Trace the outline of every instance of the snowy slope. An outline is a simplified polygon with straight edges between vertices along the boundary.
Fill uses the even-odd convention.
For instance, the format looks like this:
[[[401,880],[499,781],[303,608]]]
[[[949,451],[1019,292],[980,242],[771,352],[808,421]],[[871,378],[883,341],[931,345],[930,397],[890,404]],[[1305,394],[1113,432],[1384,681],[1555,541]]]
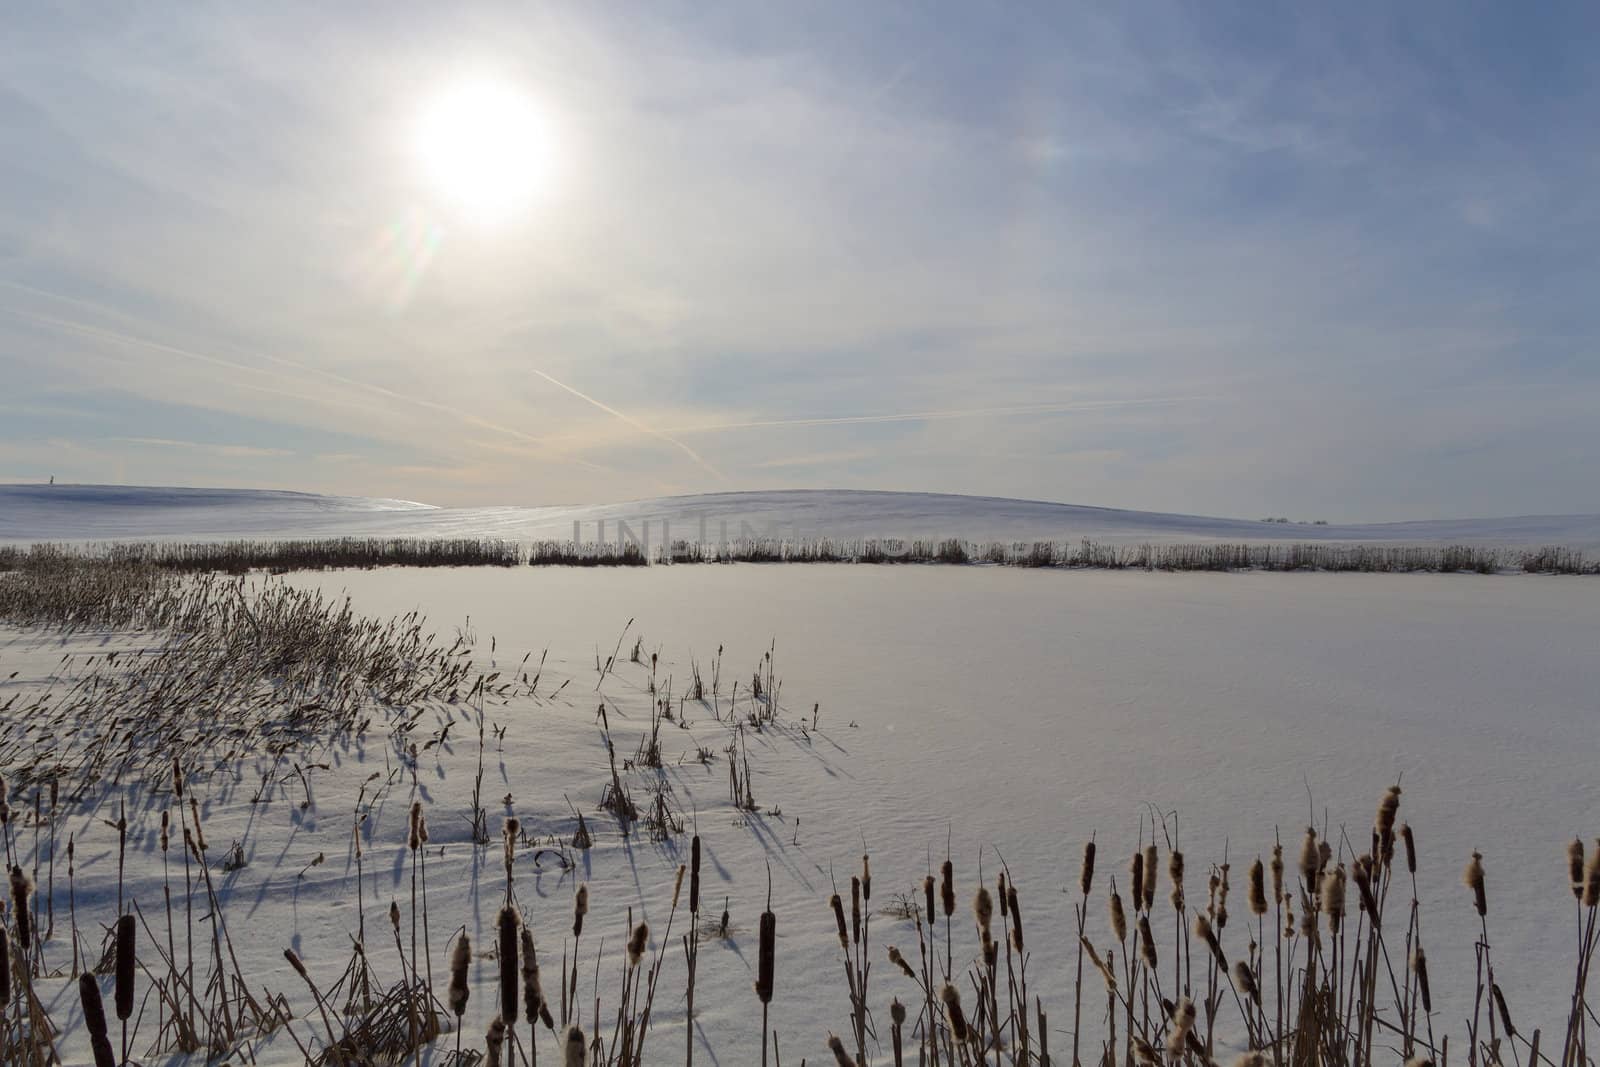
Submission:
[[[1328,541],[1436,544],[1557,545],[1581,549],[1600,548],[1600,515],[1538,516],[1319,526],[1121,510],[1046,502],[938,494],[824,490],[718,493],[582,506],[435,508],[403,501],[332,497],[290,492],[60,485],[0,486],[0,541],[367,536],[498,537],[518,539],[568,539],[577,523],[581,540],[614,536],[619,522],[660,544],[664,528],[674,538],[704,540],[755,535],[791,538],[962,538],[975,541],[1072,540],[1087,538],[1103,542]]]

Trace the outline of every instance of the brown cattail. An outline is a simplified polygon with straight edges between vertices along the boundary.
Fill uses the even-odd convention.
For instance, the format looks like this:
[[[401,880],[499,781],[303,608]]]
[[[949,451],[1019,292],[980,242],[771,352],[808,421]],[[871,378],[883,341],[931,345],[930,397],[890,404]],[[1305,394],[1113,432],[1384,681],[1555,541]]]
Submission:
[[[993,914],[993,898],[987,887],[980,886],[975,895],[973,904],[975,920],[982,936],[987,940],[990,936]]]
[[[400,928],[400,911],[396,901],[392,898],[389,913],[389,918],[393,929],[398,932]]]
[[[1379,922],[1378,909],[1373,884],[1377,863],[1371,855],[1363,854],[1356,859],[1352,872],[1352,876],[1357,885],[1360,905],[1363,910],[1375,925]]]
[[[584,1061],[586,1050],[586,1045],[583,1030],[575,1024],[567,1027],[563,1044],[563,1067],[584,1067]]]
[[[627,954],[629,966],[637,968],[642,960],[649,938],[649,928],[646,922],[641,921],[634,929],[627,944]]]
[[[8,1007],[11,997],[11,974],[10,959],[9,936],[3,925],[0,925],[0,1016],[4,1015],[4,1010]]]
[[[944,916],[948,918],[952,916],[955,910],[956,902],[953,881],[953,863],[948,859],[942,863],[941,872],[941,902]]]
[[[1111,926],[1114,936],[1119,943],[1125,944],[1127,933],[1127,921],[1121,897],[1113,887],[1110,897],[1109,905]]]
[[[1007,881],[1006,874],[1003,869],[997,876],[997,884],[996,894],[1002,919],[1007,918],[1009,914],[1008,910]]]
[[[1143,910],[1148,911],[1153,907],[1158,868],[1158,853],[1156,845],[1152,844],[1145,847],[1143,855],[1144,882],[1143,887]]]
[[[1284,868],[1283,852],[1281,844],[1275,844],[1272,851],[1272,856],[1269,868],[1272,876],[1273,900],[1278,901],[1283,898],[1283,884]]]
[[[952,1033],[958,1043],[966,1043],[969,1033],[968,1026],[961,1003],[959,991],[953,984],[947,982],[941,987],[940,995]]]
[[[170,811],[164,809],[161,816],[160,843],[160,848],[163,853],[168,852],[169,846]]]
[[[93,974],[86,970],[79,978],[79,987],[85,1025],[89,1035],[96,1067],[116,1067],[116,1056],[107,1037],[107,1022],[101,992]]]
[[[1327,873],[1323,878],[1321,886],[1321,909],[1327,914],[1330,930],[1336,934],[1340,928],[1345,914],[1346,876],[1343,866],[1340,865]]]
[[[835,893],[830,896],[829,905],[833,912],[836,920],[837,934],[841,948],[849,949],[848,930],[842,904],[842,900],[839,894]]]
[[[1315,889],[1322,864],[1320,851],[1315,830],[1308,826],[1299,856],[1299,867],[1301,875],[1309,889]]]
[[[574,905],[574,920],[573,933],[575,939],[581,935],[584,919],[587,913],[589,905],[589,890],[586,883],[580,885],[576,891]]]
[[[1173,848],[1169,855],[1168,873],[1171,884],[1171,900],[1175,909],[1181,910],[1184,906],[1184,887],[1185,861],[1183,853]]]
[[[689,907],[692,915],[698,915],[700,896],[701,840],[697,833],[691,840],[690,885]]]
[[[172,763],[174,793],[177,799],[181,800],[184,795],[184,777],[178,757],[174,756]]]
[[[410,808],[407,841],[408,849],[414,852],[421,848],[422,843],[421,836],[422,802],[414,801]]]
[[[1096,845],[1092,839],[1084,845],[1082,863],[1080,873],[1080,888],[1083,896],[1087,897],[1091,890],[1095,865]]]
[[[904,956],[897,947],[890,945],[888,949],[888,958],[909,978],[916,980],[916,973]]]
[[[549,1029],[554,1029],[554,1022],[543,994],[533,935],[530,928],[524,923],[520,937],[521,970],[523,987],[524,1007],[526,1021],[532,1027],[542,1020]]]
[[[1485,917],[1487,908],[1484,871],[1481,854],[1474,851],[1463,872],[1463,882],[1473,892],[1475,908],[1480,917]]]
[[[855,1061],[847,1051],[841,1039],[836,1035],[830,1033],[827,1042],[827,1047],[833,1055],[837,1067],[856,1067]]]
[[[1426,957],[1423,949],[1419,946],[1413,951],[1412,967],[1418,981],[1418,987],[1424,1012],[1428,1014],[1432,1012],[1430,983]]]
[[[1393,844],[1397,814],[1400,802],[1401,790],[1398,785],[1390,786],[1380,801],[1375,821],[1375,830],[1379,840],[1380,851],[1375,855],[1375,859],[1386,867],[1393,856]]]
[[[862,872],[861,876],[862,896],[864,901],[870,902],[871,894],[871,880],[870,859],[867,854],[863,854],[862,859]]]
[[[29,949],[32,939],[32,926],[30,904],[30,897],[32,890],[32,882],[20,866],[14,866],[10,874],[10,888],[14,912],[15,935],[19,946],[25,951]]]
[[[1240,960],[1235,963],[1233,970],[1235,984],[1241,992],[1256,1004],[1260,1004],[1260,991],[1255,979],[1254,973],[1245,961]]]
[[[1265,892],[1264,866],[1259,856],[1251,866],[1249,873],[1248,902],[1251,913],[1259,917],[1265,915],[1268,909],[1268,905]]]
[[[1007,887],[1007,900],[1011,923],[1011,940],[1014,950],[1020,954],[1024,950],[1023,930],[1018,897],[1014,882],[1010,882]]]
[[[1193,925],[1194,933],[1206,946],[1212,953],[1222,968],[1226,971],[1227,962],[1223,954],[1211,921],[1205,913],[1197,912]]]
[[[1139,946],[1141,960],[1149,968],[1153,970],[1158,966],[1158,957],[1147,914],[1139,916],[1138,924]]]
[[[1572,892],[1575,898],[1581,901],[1583,896],[1585,880],[1584,847],[1581,838],[1575,837],[1567,847],[1567,857],[1569,869],[1569,879]]]
[[[134,1004],[134,993],[136,941],[134,916],[130,914],[120,916],[116,928],[115,973],[114,997],[116,1014],[119,1020],[126,1021],[132,1016]]]
[[[1434,1059],[1421,1054],[1417,1054],[1406,1060],[1403,1067],[1435,1067]]]
[[[450,975],[448,989],[448,1000],[450,1009],[459,1019],[465,1012],[469,997],[468,972],[471,960],[470,938],[463,932],[457,939],[450,958]]]
[[[1092,943],[1085,937],[1080,937],[1080,944],[1087,953],[1093,965],[1101,974],[1107,986],[1108,991],[1116,992],[1117,984],[1114,973],[1109,964],[1102,959]]]
[[[509,876],[514,864],[516,840],[520,831],[520,820],[514,816],[510,816],[504,821],[503,830],[503,861]]]
[[[500,909],[497,920],[500,991],[500,1018],[507,1026],[514,1026],[517,1018],[519,969],[518,964],[519,932],[520,918],[514,906],[507,904]]]
[[[1152,1067],[1158,1063],[1159,1058],[1155,1050],[1147,1041],[1135,1034],[1133,1040],[1135,1057],[1138,1062]]]
[[[1503,1027],[1507,1035],[1513,1037],[1517,1036],[1517,1032],[1512,1022],[1507,1004],[1502,991],[1498,983],[1492,983],[1491,988],[1491,997],[1500,1015]]]
[[[862,919],[861,905],[862,897],[860,878],[853,876],[851,882],[851,919],[852,943],[859,944],[861,939]]]
[[[1600,840],[1596,845],[1589,858],[1585,874],[1584,894],[1582,901],[1583,906],[1587,908],[1593,908],[1600,904]]]
[[[775,963],[775,932],[776,922],[774,913],[769,910],[761,914],[759,924],[759,942],[758,971],[755,987],[759,1000],[764,1004],[770,1003],[774,989]]]
[[[936,913],[934,909],[934,891],[935,879],[929,874],[923,879],[924,903],[930,926]]]
[[[1266,1061],[1266,1055],[1260,1051],[1244,1052],[1234,1061],[1234,1067],[1265,1067]]]
[[[1132,902],[1136,911],[1141,910],[1142,906],[1144,883],[1144,857],[1142,851],[1136,850],[1130,866],[1132,893]]]
[[[1185,1050],[1185,1046],[1196,1017],[1196,1010],[1192,1001],[1187,997],[1180,997],[1172,1010],[1171,1017],[1172,1025],[1167,1040],[1166,1047],[1169,1055],[1175,1059],[1182,1057]]]
[[[1417,870],[1417,856],[1413,831],[1408,823],[1402,823],[1399,830],[1404,846],[1408,872],[1414,875]]]
[[[491,1022],[486,1036],[487,1050],[487,1067],[502,1067],[503,1061],[503,1046],[506,1034],[506,1025],[502,1019],[497,1018]]]

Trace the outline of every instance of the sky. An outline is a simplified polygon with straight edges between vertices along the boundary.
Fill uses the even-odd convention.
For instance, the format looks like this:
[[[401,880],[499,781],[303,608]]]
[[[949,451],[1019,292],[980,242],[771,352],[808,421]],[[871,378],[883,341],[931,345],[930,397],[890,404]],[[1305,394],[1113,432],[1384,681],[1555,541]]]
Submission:
[[[1600,66],[1600,8],[1590,4],[872,3],[210,4],[26,5],[9,13],[0,44],[0,480],[281,488],[459,504],[584,503],[747,488],[866,488],[985,494],[1202,514],[1358,521],[1600,511]],[[481,211],[484,186],[510,196]],[[444,108],[464,98],[514,104]]]

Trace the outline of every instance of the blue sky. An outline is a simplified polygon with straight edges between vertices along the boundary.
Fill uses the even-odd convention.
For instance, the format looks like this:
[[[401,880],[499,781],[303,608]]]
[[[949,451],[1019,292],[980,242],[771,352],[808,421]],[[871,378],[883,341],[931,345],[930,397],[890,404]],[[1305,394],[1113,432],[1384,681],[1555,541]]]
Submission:
[[[844,487],[985,493],[1160,510],[1358,520],[1596,510],[1600,487],[1600,130],[1593,5],[847,4],[275,4],[28,8],[9,15],[0,64],[0,478],[274,487],[464,503],[586,502],[737,488]],[[517,212],[490,225],[465,216],[419,163],[415,132],[433,102],[466,80],[508,87],[539,114],[541,177]]]

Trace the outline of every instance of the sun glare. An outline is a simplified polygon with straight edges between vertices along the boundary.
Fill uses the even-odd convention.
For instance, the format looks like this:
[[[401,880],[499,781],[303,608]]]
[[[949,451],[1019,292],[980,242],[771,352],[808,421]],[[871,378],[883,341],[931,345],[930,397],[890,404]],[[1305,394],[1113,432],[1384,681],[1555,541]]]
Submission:
[[[437,190],[463,217],[479,225],[503,224],[521,212],[549,183],[552,148],[549,128],[532,101],[512,85],[491,81],[478,81],[460,84],[436,97],[426,109],[418,127],[416,148],[427,177]]]

